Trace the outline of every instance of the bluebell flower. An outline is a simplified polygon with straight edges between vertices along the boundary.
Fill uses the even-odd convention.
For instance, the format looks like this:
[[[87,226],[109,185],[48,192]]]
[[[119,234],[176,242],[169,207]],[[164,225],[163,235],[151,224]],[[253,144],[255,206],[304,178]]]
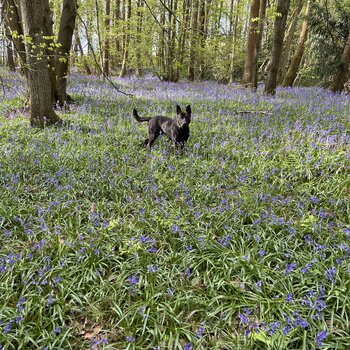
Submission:
[[[202,322],[199,327],[197,331],[196,338],[198,339],[202,337],[203,335],[204,330],[205,332],[205,326],[204,328],[205,322]]]
[[[323,331],[319,333],[315,336],[314,340],[317,345],[317,346],[321,347],[324,340],[327,336],[327,331]]]
[[[333,283],[335,283],[335,277],[336,271],[336,267],[332,267],[332,268],[327,269],[324,274],[325,278],[328,280],[329,280]]]
[[[192,347],[191,343],[186,343],[184,347],[184,350],[191,350],[192,348]]]
[[[131,343],[135,342],[135,337],[131,336],[126,336],[126,338],[127,342]]]
[[[291,272],[297,268],[297,264],[294,262],[290,264],[287,263],[286,266],[285,271],[285,275],[287,275],[291,273]]]

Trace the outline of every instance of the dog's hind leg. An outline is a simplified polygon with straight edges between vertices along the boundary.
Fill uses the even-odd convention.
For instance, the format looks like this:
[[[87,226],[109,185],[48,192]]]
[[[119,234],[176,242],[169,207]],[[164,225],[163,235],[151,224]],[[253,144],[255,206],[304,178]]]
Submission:
[[[150,139],[145,139],[147,140],[143,141],[142,145],[143,147],[147,147],[149,140]]]
[[[152,145],[157,137],[159,136],[159,133],[149,133],[148,145],[147,145],[150,150],[152,146]]]

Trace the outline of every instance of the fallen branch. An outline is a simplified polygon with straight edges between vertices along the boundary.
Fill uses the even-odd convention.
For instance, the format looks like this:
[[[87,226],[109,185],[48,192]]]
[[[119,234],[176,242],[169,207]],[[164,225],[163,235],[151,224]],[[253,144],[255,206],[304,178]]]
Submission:
[[[248,114],[253,113],[260,114],[269,115],[273,115],[273,113],[272,112],[264,111],[236,111],[237,114]]]

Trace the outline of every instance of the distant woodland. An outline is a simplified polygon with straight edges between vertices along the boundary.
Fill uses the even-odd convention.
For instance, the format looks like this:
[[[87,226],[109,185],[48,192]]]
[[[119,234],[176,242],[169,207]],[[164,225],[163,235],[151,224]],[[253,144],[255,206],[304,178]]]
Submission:
[[[2,63],[11,69],[20,71],[26,79],[28,96],[40,94],[40,101],[30,101],[38,104],[35,113],[40,116],[37,122],[32,114],[32,125],[41,124],[40,115],[49,115],[53,123],[57,121],[51,109],[52,102],[57,101],[62,105],[69,100],[66,90],[67,76],[70,68],[85,74],[91,74],[104,77],[134,75],[141,77],[145,74],[153,74],[163,81],[177,82],[181,79],[196,80],[216,80],[223,83],[239,82],[255,90],[260,82],[264,84],[264,93],[274,95],[276,86],[317,85],[329,88],[336,93],[350,88],[347,84],[350,58],[350,0],[121,0],[32,0],[1,0],[2,28]],[[46,97],[40,91],[45,85]],[[49,84],[52,90],[47,90]]]

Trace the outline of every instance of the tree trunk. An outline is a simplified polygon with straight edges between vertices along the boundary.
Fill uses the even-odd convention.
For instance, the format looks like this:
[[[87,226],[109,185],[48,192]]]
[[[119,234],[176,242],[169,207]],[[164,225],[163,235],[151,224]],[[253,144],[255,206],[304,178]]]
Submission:
[[[261,0],[260,4],[259,17],[258,37],[257,42],[256,48],[254,52],[254,56],[252,68],[252,80],[251,85],[253,90],[255,91],[257,90],[258,82],[258,66],[259,58],[262,42],[263,33],[264,29],[264,23],[266,15],[267,0]]]
[[[247,86],[251,86],[252,80],[253,70],[254,54],[257,50],[258,38],[258,28],[259,22],[256,20],[259,16],[260,0],[252,0],[250,10],[249,30],[248,39],[247,51],[244,69],[243,79],[243,83]]]
[[[200,45],[201,53],[200,51],[198,66],[199,64],[200,77],[201,79],[205,78],[206,75],[204,63],[205,50],[207,35],[207,25],[208,9],[208,5],[206,0],[201,0],[200,4],[199,19],[199,25]]]
[[[28,40],[25,45],[26,51],[26,58],[29,69],[30,111],[30,123],[32,127],[38,127],[42,128],[56,123],[60,120],[56,113],[52,109],[50,77],[48,67],[48,60],[46,54],[42,48],[45,42],[43,37],[48,34],[42,31],[45,27],[45,12],[49,5],[48,0],[20,0],[23,19],[24,35],[31,38],[30,43]]]
[[[343,52],[341,58],[337,73],[334,77],[331,87],[331,91],[335,93],[341,93],[344,87],[344,83],[346,82],[347,78],[350,61],[350,33],[349,36]]]
[[[91,69],[88,64],[84,54],[83,47],[81,43],[80,37],[77,30],[75,33],[75,40],[77,44],[78,48],[80,52],[81,57],[83,61],[84,68],[87,75],[91,75],[92,73]]]
[[[116,0],[115,3],[115,26],[118,27],[119,22],[122,18],[121,17],[121,12],[120,8],[121,4],[121,0]],[[115,44],[116,52],[119,53],[121,49],[121,46],[118,33],[117,32],[115,39]]]
[[[6,63],[10,71],[16,71],[16,67],[14,58],[13,53],[12,45],[12,41],[8,39],[5,40],[6,46],[6,59],[7,57]]]
[[[56,54],[57,59],[56,62],[56,88],[57,96],[59,101],[59,105],[62,107],[67,100],[67,77],[68,71],[70,50],[72,45],[72,39],[75,27],[75,23],[77,12],[77,0],[64,0],[60,23],[60,27],[58,36],[58,40],[59,46],[57,47]]]
[[[143,0],[138,0],[137,7],[138,5],[137,14],[137,37],[136,41],[137,45],[136,58],[137,63],[136,72],[136,76],[138,77],[142,77],[143,75],[142,62],[141,55],[142,49],[141,44],[142,40],[141,40],[143,21]]]
[[[50,7],[48,2],[45,1],[44,14],[43,25],[42,32],[45,33],[44,38],[45,48],[43,53],[46,54],[48,64],[51,89],[51,99],[53,105],[55,101],[56,89],[56,75],[55,68],[56,64],[53,46],[55,45],[54,41],[53,24],[53,14]]]
[[[297,6],[294,11],[292,15],[291,21],[287,31],[285,43],[283,53],[280,62],[277,80],[280,84],[283,81],[285,74],[288,62],[290,51],[291,44],[293,40],[295,34],[295,30],[297,25],[304,2],[304,0],[298,0]]]
[[[22,39],[23,35],[23,28],[22,24],[21,13],[18,0],[7,0],[3,2],[3,13],[5,20],[5,24],[10,33],[15,32],[17,33],[16,37],[11,35],[11,39],[13,43],[15,50],[19,57],[21,62],[21,69],[25,78],[26,90],[26,94],[29,99],[29,85],[28,68],[26,64],[26,55],[25,46]]]
[[[309,0],[306,7],[305,16],[300,34],[299,39],[297,46],[296,51],[293,57],[289,68],[286,75],[283,80],[282,86],[286,87],[288,86],[292,86],[296,78],[302,58],[304,53],[305,43],[307,39],[308,27],[308,19],[310,11],[310,0]]]
[[[98,49],[99,55],[99,62],[100,68],[98,69],[100,74],[101,71],[101,67],[103,67],[103,54],[102,56],[103,51],[102,44],[100,26],[100,20],[99,16],[100,12],[98,0],[95,0],[95,4],[96,22],[96,27],[97,35],[99,50]]]
[[[193,0],[192,5],[192,17],[191,24],[192,34],[190,40],[191,44],[190,49],[190,58],[188,75],[188,79],[192,82],[195,78],[196,55],[197,43],[197,39],[198,33],[197,35],[198,23],[198,14],[199,0]]]
[[[109,53],[110,45],[109,39],[110,33],[110,0],[105,0],[105,25],[104,54],[104,58],[103,73],[105,76],[109,76],[109,71],[110,51]]]
[[[282,51],[283,47],[283,43],[287,17],[290,3],[290,0],[278,0],[277,7],[277,14],[276,18],[274,22],[274,32],[272,52],[271,59],[271,63],[267,78],[264,92],[267,96],[269,94],[273,95],[276,93],[277,77],[278,69]]]
[[[183,13],[182,22],[182,26],[180,26],[178,53],[179,66],[182,67],[184,63],[185,57],[186,44],[188,37],[187,32],[188,34],[188,30],[190,19],[190,1],[192,0],[183,0],[183,5],[182,9]]]
[[[242,26],[239,22],[239,19],[242,14],[242,11],[241,0],[237,0],[235,10],[236,8],[235,14],[233,31],[232,42],[231,60],[230,65],[230,83],[234,82],[235,78],[235,62],[238,43],[238,39],[241,35],[241,32]]]
[[[159,34],[157,49],[158,67],[159,76],[160,76],[162,80],[165,80],[166,76],[165,51],[165,36],[166,32],[165,27],[165,21],[166,11],[164,7],[162,7],[160,14],[160,24],[161,30]]]
[[[128,33],[130,29],[131,7],[131,0],[128,0],[127,8],[126,21],[126,33],[124,33],[123,40],[123,57],[121,70],[119,76],[119,77],[123,78],[126,74],[129,52],[129,33]],[[125,3],[126,0],[124,0]]]

